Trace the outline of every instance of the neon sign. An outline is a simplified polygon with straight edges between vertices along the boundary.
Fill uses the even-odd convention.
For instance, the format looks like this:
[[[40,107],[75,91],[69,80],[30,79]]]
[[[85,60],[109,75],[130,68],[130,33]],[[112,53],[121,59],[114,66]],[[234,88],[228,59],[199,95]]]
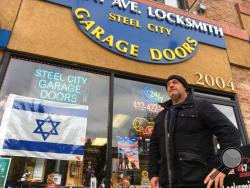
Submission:
[[[139,92],[139,96],[138,99],[135,100],[133,104],[134,109],[141,111],[146,111],[152,113],[157,113],[161,111],[163,108],[157,103],[162,103],[164,99],[164,98],[161,93],[154,89],[150,87],[146,86]]]
[[[133,107],[137,110],[143,111],[147,111],[153,113],[157,113],[161,111],[162,110],[164,109],[158,104],[147,103],[147,102],[140,100],[135,100],[133,104]]]
[[[36,85],[40,90],[40,98],[43,99],[47,99],[55,101],[70,103],[77,103],[81,94],[82,86],[85,86],[87,82],[88,78],[83,76],[73,75],[65,75],[61,72],[58,72],[45,69],[37,68],[35,71],[34,76],[36,79]]]
[[[157,91],[150,87],[144,87],[141,93],[143,98],[144,98],[144,100],[150,103],[159,103],[163,102],[163,98],[164,99],[160,92]]]
[[[150,122],[146,119],[141,117],[136,117],[133,122],[133,129],[137,132],[145,136],[151,136],[154,126],[154,122]]]

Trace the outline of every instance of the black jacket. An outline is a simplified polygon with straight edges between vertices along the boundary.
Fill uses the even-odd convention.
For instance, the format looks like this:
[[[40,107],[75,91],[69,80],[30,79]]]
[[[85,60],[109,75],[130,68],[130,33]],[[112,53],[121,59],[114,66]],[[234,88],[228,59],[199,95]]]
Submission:
[[[209,102],[204,100],[193,99],[192,95],[190,93],[186,100],[176,108],[177,112],[173,125],[169,125],[168,148],[170,155],[170,168],[172,172],[172,180],[175,185],[189,185],[193,187],[196,185],[203,184],[204,179],[213,168],[218,168],[219,162],[218,157],[214,156],[213,135],[217,136],[222,151],[228,147],[240,147],[240,137],[238,131],[228,118],[217,109]],[[166,186],[168,183],[168,175],[165,144],[164,121],[165,115],[169,110],[172,104],[171,99],[161,105],[165,108],[157,116],[155,120],[155,126],[150,141],[150,156],[148,168],[150,178],[155,177],[159,177],[161,186]]]

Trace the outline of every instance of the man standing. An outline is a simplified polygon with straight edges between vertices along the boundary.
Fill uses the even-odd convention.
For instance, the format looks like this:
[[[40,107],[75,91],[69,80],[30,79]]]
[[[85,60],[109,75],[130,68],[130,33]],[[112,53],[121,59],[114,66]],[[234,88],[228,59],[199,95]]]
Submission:
[[[124,154],[124,158],[125,166],[125,170],[129,170],[129,160],[127,154]]]
[[[221,169],[215,169],[220,166],[218,159],[214,154],[213,135],[217,136],[222,151],[229,147],[240,147],[240,139],[238,131],[230,121],[218,110],[210,103],[204,100],[193,99],[191,92],[188,89],[188,85],[186,81],[183,77],[176,75],[172,75],[167,78],[166,86],[167,92],[171,99],[166,102],[161,104],[164,109],[157,116],[155,120],[155,125],[150,142],[150,156],[148,168],[150,178],[151,188],[157,188],[160,186],[164,188],[170,187],[174,188],[181,187],[192,188],[199,187],[210,188],[214,184],[214,188],[223,188],[223,182],[226,175],[226,171],[220,172],[214,179],[210,176],[217,170],[223,170]]]
[[[119,153],[119,159],[118,157],[119,164],[118,168],[119,170],[123,170],[123,163],[124,161],[122,153]]]

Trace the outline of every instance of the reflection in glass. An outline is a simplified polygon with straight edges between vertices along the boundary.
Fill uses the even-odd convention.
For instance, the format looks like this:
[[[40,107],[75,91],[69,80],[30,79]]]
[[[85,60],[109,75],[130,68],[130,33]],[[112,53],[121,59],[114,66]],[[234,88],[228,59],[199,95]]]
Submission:
[[[219,104],[213,104],[216,108],[224,114],[233,124],[237,129],[238,127],[238,125],[237,124],[235,115],[234,110],[232,106],[228,106]],[[220,150],[220,145],[218,141],[216,136],[215,135],[213,141],[214,145],[215,153],[218,153],[219,148]]]
[[[231,106],[222,105],[218,104],[214,104],[215,107],[219,110],[233,123],[236,128],[238,128],[238,125],[237,124],[235,115],[233,107]]]
[[[112,148],[113,150],[112,161],[112,183],[114,187],[118,187],[138,186],[150,187],[148,176],[147,167],[149,144],[150,138],[154,125],[153,121],[157,114],[163,108],[158,103],[165,102],[167,99],[165,87],[146,83],[115,78],[114,85],[114,102]]]

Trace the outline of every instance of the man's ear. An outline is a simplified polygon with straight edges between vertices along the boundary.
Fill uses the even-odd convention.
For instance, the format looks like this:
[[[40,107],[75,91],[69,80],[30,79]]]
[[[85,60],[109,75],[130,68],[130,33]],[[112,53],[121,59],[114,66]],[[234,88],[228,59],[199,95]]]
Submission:
[[[188,96],[191,92],[189,88],[185,90]]]

